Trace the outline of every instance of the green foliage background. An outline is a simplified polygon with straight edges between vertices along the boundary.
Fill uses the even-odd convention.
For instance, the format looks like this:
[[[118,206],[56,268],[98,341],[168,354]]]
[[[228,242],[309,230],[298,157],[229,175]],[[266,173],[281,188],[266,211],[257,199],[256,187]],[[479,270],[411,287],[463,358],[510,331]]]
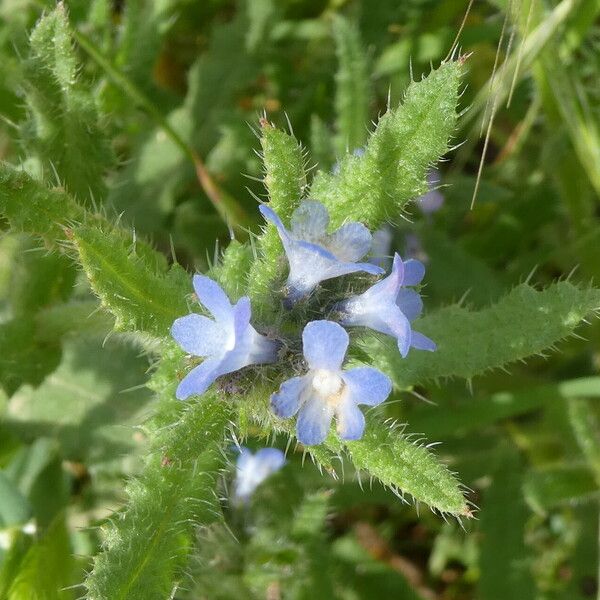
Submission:
[[[310,599],[571,600],[600,597],[597,580],[600,472],[600,327],[594,317],[600,306],[600,33],[598,0],[483,0],[474,2],[462,26],[468,2],[420,0],[127,0],[0,0],[0,599]],[[275,229],[263,227],[256,202],[268,200],[286,222],[302,197],[317,198],[329,207],[333,225],[358,219],[374,230],[390,222],[394,250],[426,260],[425,313],[415,327],[439,343],[435,354],[413,351],[403,360],[390,340],[369,334],[353,335],[351,362],[374,364],[391,376],[396,387],[387,403],[368,413],[364,440],[344,444],[333,432],[321,446],[303,448],[295,442],[293,423],[276,419],[268,409],[268,396],[293,369],[292,365],[245,372],[227,393],[217,388],[184,404],[173,399],[175,387],[191,363],[167,335],[172,321],[193,309],[191,272],[209,272],[234,299],[249,294],[256,323],[294,332],[307,315],[282,311],[280,290],[286,271]],[[248,508],[229,503],[237,441],[254,448],[270,444],[287,450],[287,465],[260,487]],[[433,215],[423,214],[414,200],[427,190],[426,171],[436,163],[440,169],[444,206]],[[329,294],[347,295],[348,288],[331,286]]]

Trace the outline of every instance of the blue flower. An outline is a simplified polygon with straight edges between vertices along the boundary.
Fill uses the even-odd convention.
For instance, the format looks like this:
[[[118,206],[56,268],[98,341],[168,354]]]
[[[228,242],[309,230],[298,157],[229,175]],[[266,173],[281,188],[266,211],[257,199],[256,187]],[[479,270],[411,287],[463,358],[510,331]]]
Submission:
[[[442,206],[445,200],[443,195],[435,186],[441,181],[441,175],[438,169],[432,169],[428,172],[427,179],[429,187],[429,191],[415,200],[417,205],[424,214],[428,216],[438,211]]]
[[[258,486],[272,474],[276,472],[284,466],[285,462],[285,458],[284,454],[281,450],[274,448],[263,448],[259,450],[254,454],[247,448],[241,446],[239,456],[236,465],[236,476],[234,484],[234,498],[238,501],[247,502]]]
[[[275,362],[277,358],[277,344],[257,332],[250,324],[251,310],[249,297],[243,297],[233,306],[219,285],[208,277],[196,274],[193,278],[194,289],[199,300],[212,315],[213,319],[194,313],[175,319],[171,329],[171,333],[176,342],[189,354],[206,358],[203,362],[192,370],[179,384],[176,393],[178,399],[183,400],[194,394],[201,395],[219,376],[236,371],[248,365]]]
[[[330,321],[322,320],[308,323],[303,332],[303,350],[309,369],[307,374],[289,379],[282,384],[278,392],[271,396],[271,405],[275,415],[287,419],[298,413],[297,426],[297,440],[306,445],[314,445],[322,442],[328,434],[333,416],[337,417],[337,433],[345,440],[357,440],[361,438],[365,427],[365,419],[358,405],[376,406],[383,402],[391,392],[392,386],[390,378],[372,367],[360,367],[344,371],[341,368],[349,342],[349,335],[339,324]]]
[[[390,254],[393,237],[393,233],[391,229],[388,225],[385,225],[373,233],[372,247],[369,262],[383,268],[390,262]]]
[[[370,232],[363,224],[356,222],[348,222],[331,234],[327,234],[329,215],[326,208],[320,203],[312,200],[305,200],[294,212],[291,219],[291,232],[286,229],[278,216],[268,205],[260,205],[260,210],[264,217],[276,226],[289,262],[289,274],[286,286],[286,298],[289,304],[294,303],[308,294],[322,281],[355,272],[362,271],[372,274],[379,274],[383,272],[381,268],[368,263],[357,263],[370,249],[372,238]]]
[[[422,334],[412,330],[410,323],[420,315],[423,305],[420,295],[416,291],[403,287],[418,285],[424,276],[425,270],[423,264],[416,260],[410,259],[404,262],[396,252],[390,275],[374,285],[361,295],[352,297],[338,304],[336,308],[340,313],[340,322],[346,326],[364,326],[396,338],[401,356],[406,357],[410,347],[425,350],[433,351],[437,348],[434,342]]]

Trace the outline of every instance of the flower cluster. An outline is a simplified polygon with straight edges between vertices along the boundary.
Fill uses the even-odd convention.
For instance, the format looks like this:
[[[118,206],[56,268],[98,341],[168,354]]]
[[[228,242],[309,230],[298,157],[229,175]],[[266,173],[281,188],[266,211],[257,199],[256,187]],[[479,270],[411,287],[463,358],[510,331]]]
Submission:
[[[297,415],[297,437],[305,446],[324,442],[335,417],[337,433],[343,440],[359,440],[364,432],[365,418],[358,405],[377,406],[390,395],[392,387],[390,377],[371,367],[344,369],[343,365],[350,339],[345,327],[365,327],[395,338],[400,354],[405,358],[410,348],[435,351],[435,343],[422,334],[412,330],[411,322],[421,314],[422,298],[412,287],[420,284],[425,272],[424,266],[416,260],[404,261],[395,253],[391,272],[387,277],[375,282],[363,293],[344,299],[329,307],[333,320],[309,321],[302,330],[302,345],[306,371],[285,381],[271,397],[271,408],[278,417],[289,418]],[[187,353],[205,359],[178,384],[177,397],[183,400],[194,394],[202,394],[217,378],[250,365],[274,363],[279,360],[280,343],[260,333],[250,324],[251,316],[250,299],[244,296],[234,306],[216,282],[202,275],[194,275],[193,283],[198,299],[213,318],[194,313],[175,320],[172,329],[172,336]],[[260,210],[266,220],[275,225],[288,260],[289,272],[284,289],[284,306],[288,309],[302,300],[306,300],[321,282],[359,271],[374,276],[384,273],[380,266],[367,262],[358,262],[371,251],[372,235],[362,223],[346,223],[332,233],[328,233],[329,215],[322,203],[305,199],[292,215],[290,231],[286,228],[277,214],[268,205],[261,205]],[[239,483],[241,498],[253,484]],[[259,473],[254,467],[249,472]],[[248,481],[258,478],[250,475]]]

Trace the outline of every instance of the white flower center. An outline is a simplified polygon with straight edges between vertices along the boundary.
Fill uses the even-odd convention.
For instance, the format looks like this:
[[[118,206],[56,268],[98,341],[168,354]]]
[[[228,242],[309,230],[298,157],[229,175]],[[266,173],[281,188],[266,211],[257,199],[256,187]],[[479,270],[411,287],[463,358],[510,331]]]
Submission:
[[[342,389],[343,385],[343,380],[336,372],[320,369],[314,372],[312,383],[312,387],[320,396],[329,401],[333,400],[338,396]]]

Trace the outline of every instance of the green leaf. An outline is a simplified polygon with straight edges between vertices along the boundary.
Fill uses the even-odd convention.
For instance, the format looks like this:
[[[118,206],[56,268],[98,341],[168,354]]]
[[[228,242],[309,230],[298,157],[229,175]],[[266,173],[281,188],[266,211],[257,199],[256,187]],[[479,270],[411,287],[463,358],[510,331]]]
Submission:
[[[414,329],[432,338],[438,345],[437,351],[431,353],[412,350],[406,359],[401,358],[394,340],[387,338],[366,337],[359,344],[373,359],[375,366],[386,372],[398,387],[405,388],[427,380],[455,376],[469,379],[488,370],[498,368],[547,350],[572,333],[585,318],[600,307],[600,290],[579,288],[568,282],[558,282],[539,292],[527,284],[519,285],[494,305],[479,311],[473,311],[457,306],[451,306],[434,312],[414,323]]]
[[[78,337],[65,343],[62,362],[53,374],[45,380],[39,388],[24,387],[10,400],[4,422],[24,442],[31,442],[38,436],[51,437],[59,441],[62,455],[67,459],[88,464],[117,457],[139,445],[134,440],[135,430],[130,426],[139,422],[141,413],[145,410],[149,399],[149,392],[144,386],[148,364],[148,359],[139,356],[139,350],[110,339],[103,343],[101,339],[89,339]]]
[[[525,498],[533,510],[541,514],[545,515],[558,506],[563,506],[594,501],[598,499],[600,492],[595,479],[595,474],[588,466],[578,465],[561,465],[530,471],[525,479],[523,490]]]
[[[22,384],[26,383],[36,386],[40,384],[48,374],[54,370],[60,361],[61,351],[59,343],[55,340],[44,340],[39,337],[34,320],[18,318],[10,320],[0,324],[0,384],[10,397]]]
[[[231,301],[237,301],[246,291],[246,278],[253,260],[252,248],[249,245],[240,243],[233,239],[227,247],[224,253],[220,263],[211,270],[210,276],[215,278],[224,289]]]
[[[489,489],[485,491],[480,518],[481,545],[480,550],[480,576],[478,597],[482,600],[504,600],[508,598],[527,600],[536,597],[525,545],[525,527],[528,516],[528,512],[522,497],[521,488],[522,472],[519,455],[513,448],[504,447],[495,456],[497,463],[492,473],[493,480]]]
[[[215,492],[216,478],[223,461],[222,450],[230,414],[227,406],[219,397],[208,395],[199,401],[185,405],[175,400],[165,400],[170,426],[152,434],[156,436],[152,451],[140,477],[127,485],[129,501],[124,512],[113,519],[106,532],[104,551],[95,557],[93,570],[86,581],[89,600],[164,600],[176,589],[185,569],[185,560],[192,544],[195,525],[212,523],[219,513],[218,500]]]
[[[48,526],[66,505],[69,499],[70,481],[62,466],[62,458],[60,454],[58,445],[53,439],[39,437],[29,446],[21,447],[7,466],[5,472],[17,485],[22,494],[26,496],[36,522],[39,527],[44,528]]]
[[[395,109],[388,110],[381,118],[366,147],[364,156],[360,157],[348,154],[341,160],[339,175],[320,171],[312,184],[310,196],[324,203],[329,208],[333,226],[339,226],[346,220],[360,221],[375,230],[387,219],[396,217],[406,203],[427,191],[426,175],[428,168],[448,150],[448,142],[456,126],[457,116],[456,110],[461,75],[463,70],[461,61],[443,64],[420,82],[412,82],[406,92],[404,103]]]
[[[359,441],[344,443],[352,461],[357,469],[366,471],[370,475],[376,477],[385,485],[402,494],[406,492],[416,500],[427,504],[433,509],[458,516],[472,516],[456,477],[425,447],[402,434],[399,428],[379,421],[375,418],[367,419],[367,427],[363,438]]]
[[[300,540],[305,539],[322,539],[323,528],[328,515],[331,493],[330,491],[320,491],[309,494],[305,497],[294,516],[291,532],[292,536]]]
[[[13,314],[26,317],[41,308],[49,306],[55,303],[68,300],[73,290],[76,274],[76,268],[73,262],[64,255],[56,253],[48,253],[37,243],[33,243],[31,239],[23,238],[20,242],[13,268],[9,293],[9,298]]]
[[[18,489],[14,482],[9,479],[1,470],[0,473],[0,528],[4,529],[10,526],[25,524],[31,513],[31,509],[26,499]]]
[[[155,253],[150,254],[144,246],[138,246],[134,240],[126,240],[120,231],[106,232],[93,227],[81,226],[72,231],[72,237],[83,267],[95,293],[99,296],[103,306],[116,316],[116,330],[144,331],[157,336],[167,336],[174,319],[189,312],[185,298],[186,293],[191,292],[188,275],[176,264],[169,271],[163,258]]]
[[[586,398],[571,398],[568,403],[567,406],[570,423],[577,442],[591,469],[594,471],[597,482],[600,486],[600,420],[594,403]]]
[[[458,404],[450,403],[423,407],[410,414],[411,429],[424,432],[428,437],[438,439],[451,435],[459,435],[482,428],[502,420],[528,413],[565,398],[573,399],[578,398],[600,397],[600,377],[590,377],[565,381],[559,383],[525,387],[521,389],[498,392],[484,398],[470,398]]]
[[[41,237],[49,247],[55,246],[58,241],[66,239],[65,228],[84,219],[85,211],[63,190],[58,188],[50,189],[41,183],[33,179],[24,171],[6,164],[0,164],[0,211],[8,221],[13,230],[25,232]]]
[[[70,584],[73,564],[72,552],[65,523],[64,516],[58,516],[39,541],[35,543],[29,548],[20,565],[19,570],[12,582],[6,596],[7,600],[22,600],[26,598],[49,600],[61,600],[68,597],[64,589]]]
[[[25,141],[39,156],[46,176],[52,181],[57,174],[61,183],[82,202],[88,203],[105,198],[106,188],[103,179],[105,173],[112,164],[113,158],[110,146],[100,127],[92,95],[78,80],[78,67],[65,8],[61,1],[54,11],[42,17],[31,35],[30,41],[31,47],[30,55],[25,64],[25,94],[31,115],[24,132]]]
[[[360,39],[360,32],[356,23],[338,15],[333,22],[333,31],[338,61],[338,68],[335,79],[336,85],[335,105],[337,117],[336,124],[337,131],[336,142],[337,153],[341,155],[364,146],[368,132],[367,127],[369,119],[370,85],[368,73],[368,65],[367,56]]]

